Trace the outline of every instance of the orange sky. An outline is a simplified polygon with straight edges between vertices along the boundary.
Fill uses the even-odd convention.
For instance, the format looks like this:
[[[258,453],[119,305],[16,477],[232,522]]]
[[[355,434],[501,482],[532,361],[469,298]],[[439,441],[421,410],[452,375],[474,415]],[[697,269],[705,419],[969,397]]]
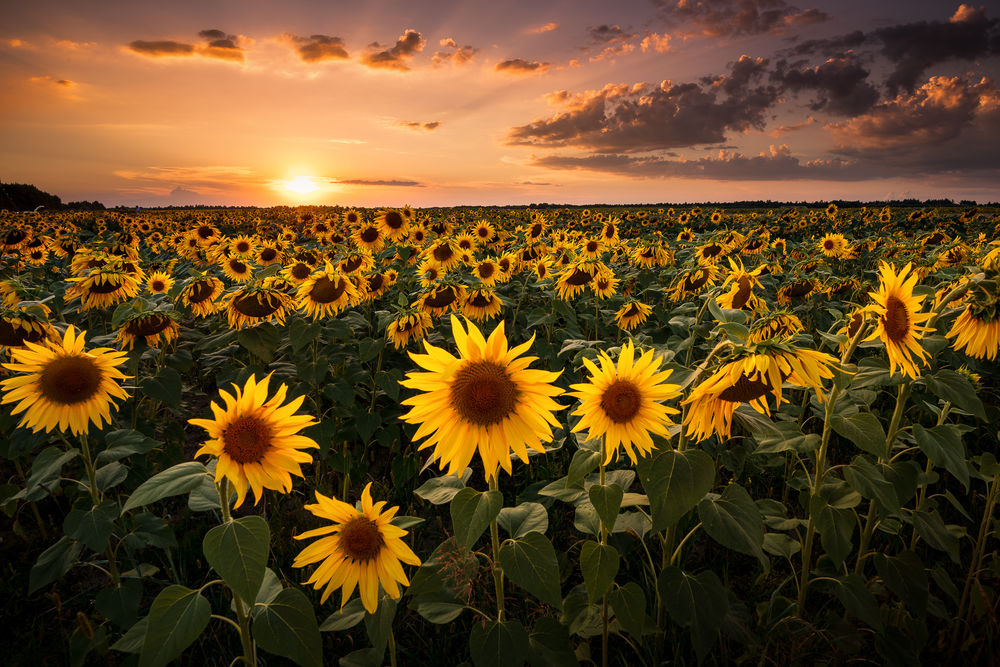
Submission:
[[[0,180],[33,183],[68,200],[96,198],[108,204],[276,204],[417,205],[697,201],[929,197],[1000,200],[1000,95],[996,90],[999,22],[984,9],[938,3],[767,3],[767,10],[752,0],[719,0],[707,11],[665,0],[536,3],[370,2],[213,3],[40,2],[9,7],[0,34]]]

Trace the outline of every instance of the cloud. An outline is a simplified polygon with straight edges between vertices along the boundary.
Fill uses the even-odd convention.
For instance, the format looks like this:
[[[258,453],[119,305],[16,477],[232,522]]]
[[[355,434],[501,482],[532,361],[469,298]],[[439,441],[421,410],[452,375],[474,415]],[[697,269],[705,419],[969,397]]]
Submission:
[[[32,76],[29,80],[34,83],[47,83],[65,88],[72,88],[78,85],[77,83],[71,80],[65,79],[57,79],[54,77],[46,75],[47,76]]]
[[[395,124],[397,126],[416,131],[420,131],[429,132],[437,129],[442,125],[441,121],[430,121],[426,122],[412,121],[401,121]]]
[[[527,34],[541,34],[553,31],[559,28],[561,24],[553,22],[552,22],[539,26],[527,29]]]
[[[635,33],[630,33],[623,29],[618,25],[603,24],[598,26],[592,26],[588,28],[588,32],[591,43],[600,44],[623,41],[631,39],[637,36]]]
[[[372,179],[341,179],[332,182],[339,184],[348,185],[375,186],[392,187],[425,187],[424,184],[417,181],[390,179],[392,180]]]
[[[502,60],[495,65],[495,71],[514,74],[544,73],[549,67],[550,63],[535,61],[530,61],[520,58]]]
[[[348,144],[355,145],[366,144],[367,142],[363,140],[354,139],[348,138],[334,138],[326,140],[331,143]]]
[[[817,9],[801,10],[781,0],[652,0],[660,9],[660,15],[669,25],[680,28],[675,34],[683,36],[733,37],[766,33],[781,34],[796,26],[822,22],[830,19],[829,15]]]
[[[808,116],[806,120],[800,123],[791,124],[778,126],[768,132],[769,136],[775,137],[779,137],[792,132],[799,131],[818,124],[816,117]]]
[[[670,35],[667,33],[662,34],[650,33],[644,37],[640,43],[641,52],[645,53],[651,51],[658,53],[667,53],[670,49]]]
[[[228,192],[234,187],[261,187],[265,184],[252,169],[240,166],[209,165],[188,167],[166,166],[153,166],[140,170],[119,170],[112,172],[118,177],[145,185],[147,190],[150,185],[156,189],[180,187],[201,194],[216,194]]]
[[[865,112],[878,102],[880,96],[878,90],[867,80],[871,72],[864,67],[853,52],[848,52],[840,56],[829,59],[820,65],[812,67],[805,66],[801,63],[790,65],[784,61],[779,61],[771,75],[771,80],[779,82],[787,90],[794,92],[809,90],[816,91],[816,96],[809,105],[810,110],[817,111],[824,110],[832,114],[847,116],[854,116]]]
[[[139,55],[152,58],[187,57],[197,56],[225,61],[243,63],[245,59],[244,49],[240,46],[241,38],[235,35],[231,35],[217,29],[208,29],[198,32],[199,37],[204,41],[197,44],[181,42],[170,40],[156,40],[152,41],[138,40],[129,43],[126,48]]]
[[[306,63],[314,63],[332,60],[346,60],[350,57],[346,49],[343,39],[339,37],[317,34],[307,37],[297,36],[287,33],[282,36],[282,40],[293,45],[299,59]]]
[[[772,86],[758,85],[768,61],[744,56],[731,66],[730,74],[706,79],[700,83],[675,83],[665,80],[658,85],[638,84],[634,85],[608,84],[602,89],[577,94],[561,91],[546,96],[550,104],[564,105],[568,110],[510,129],[507,144],[546,147],[575,147],[610,153],[626,153],[667,149],[724,142],[728,132],[764,128],[767,112],[778,100],[778,91]]]
[[[387,48],[377,42],[370,44],[369,51],[361,56],[361,62],[368,67],[382,69],[390,69],[400,71],[410,71],[407,61],[424,48],[425,42],[420,33],[408,28],[397,40],[393,47]]]
[[[841,159],[803,161],[793,155],[787,145],[773,146],[753,158],[737,152],[719,151],[718,156],[695,159],[668,159],[658,156],[634,156],[618,154],[590,155],[582,157],[555,155],[532,158],[531,165],[556,170],[574,170],[604,173],[636,179],[684,178],[719,180],[751,180],[758,181],[800,179],[840,180],[845,181],[867,180],[873,176],[871,172],[858,169],[847,160]]]
[[[471,61],[479,50],[470,45],[460,46],[453,38],[444,38],[439,41],[439,46],[449,50],[437,50],[432,58],[433,65],[437,67],[448,64],[463,65]]]

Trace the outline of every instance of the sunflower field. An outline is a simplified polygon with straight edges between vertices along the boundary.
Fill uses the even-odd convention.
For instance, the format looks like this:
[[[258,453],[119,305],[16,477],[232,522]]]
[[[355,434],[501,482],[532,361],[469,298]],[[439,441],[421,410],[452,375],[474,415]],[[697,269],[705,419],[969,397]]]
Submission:
[[[846,208],[598,207],[403,209],[240,208],[0,214],[0,492],[7,657],[9,664],[194,665],[476,665],[916,664],[960,656],[969,665],[1000,661],[1000,463],[997,459],[1000,392],[1000,211],[990,207]]]

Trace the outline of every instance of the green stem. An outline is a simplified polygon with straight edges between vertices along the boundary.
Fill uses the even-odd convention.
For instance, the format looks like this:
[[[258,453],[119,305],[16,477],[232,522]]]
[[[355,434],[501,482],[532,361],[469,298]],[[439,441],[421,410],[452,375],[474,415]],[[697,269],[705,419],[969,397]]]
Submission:
[[[95,466],[90,453],[89,444],[86,432],[80,433],[80,439],[84,462],[89,482],[89,490],[94,507],[98,506],[101,500],[96,481],[96,473]]]
[[[925,502],[928,491],[929,483],[926,481],[934,467],[933,462],[928,458],[925,468],[925,481],[918,493],[918,497],[916,505],[916,510],[921,510]],[[938,426],[942,425],[950,410],[951,406],[950,401],[946,401],[938,420]],[[911,537],[910,550],[915,548],[919,536],[915,528]]]
[[[499,561],[499,553],[500,547],[497,518],[494,518],[490,524],[490,530],[492,549],[492,566],[496,597],[497,599],[497,621],[503,621],[504,617],[504,597],[503,574]],[[496,474],[489,479],[489,487],[490,491],[498,491],[498,484]]]
[[[608,596],[606,590],[602,598],[602,667],[607,667],[608,663],[608,640],[609,632],[608,609]],[[605,435],[600,459],[599,472],[599,483],[603,488],[605,485],[605,460],[607,444],[607,435]],[[602,518],[600,525],[600,540],[602,547],[606,545],[607,539],[607,530]]]
[[[35,502],[29,502],[34,517],[40,533],[45,541],[48,541],[48,533]],[[26,485],[27,483],[27,477],[18,459],[14,457],[13,461],[18,474],[22,482]]]
[[[967,637],[970,628],[966,616],[971,613],[971,604],[967,612],[966,607],[969,602],[973,582],[978,578],[981,567],[990,525],[1000,492],[1000,474],[994,474],[988,490],[986,505],[980,525],[973,553],[956,616],[956,624],[953,631],[952,640],[952,649],[956,650],[960,632],[963,640]]]
[[[243,662],[250,667],[255,667],[257,663],[256,658],[256,648],[250,633],[249,617],[244,607],[244,603],[236,591],[230,588],[232,595],[237,617],[241,643],[243,650]],[[232,521],[231,511],[229,505],[229,479],[224,476],[217,486],[222,514],[222,524]]]
[[[397,663],[396,644],[393,632],[390,627],[388,638],[388,647],[390,659],[390,667],[397,667]]]

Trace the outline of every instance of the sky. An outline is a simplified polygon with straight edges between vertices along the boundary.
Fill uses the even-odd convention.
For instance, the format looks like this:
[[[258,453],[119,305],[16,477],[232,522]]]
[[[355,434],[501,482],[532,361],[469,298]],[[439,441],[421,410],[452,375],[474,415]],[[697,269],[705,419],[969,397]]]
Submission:
[[[616,203],[927,198],[1000,201],[1000,2],[984,6],[939,1],[657,0],[595,0],[468,2],[450,0],[339,2],[305,0],[267,1],[34,0],[5,3],[0,36],[0,181],[31,183],[66,200],[97,200],[109,205],[260,205],[434,206],[548,203]]]

